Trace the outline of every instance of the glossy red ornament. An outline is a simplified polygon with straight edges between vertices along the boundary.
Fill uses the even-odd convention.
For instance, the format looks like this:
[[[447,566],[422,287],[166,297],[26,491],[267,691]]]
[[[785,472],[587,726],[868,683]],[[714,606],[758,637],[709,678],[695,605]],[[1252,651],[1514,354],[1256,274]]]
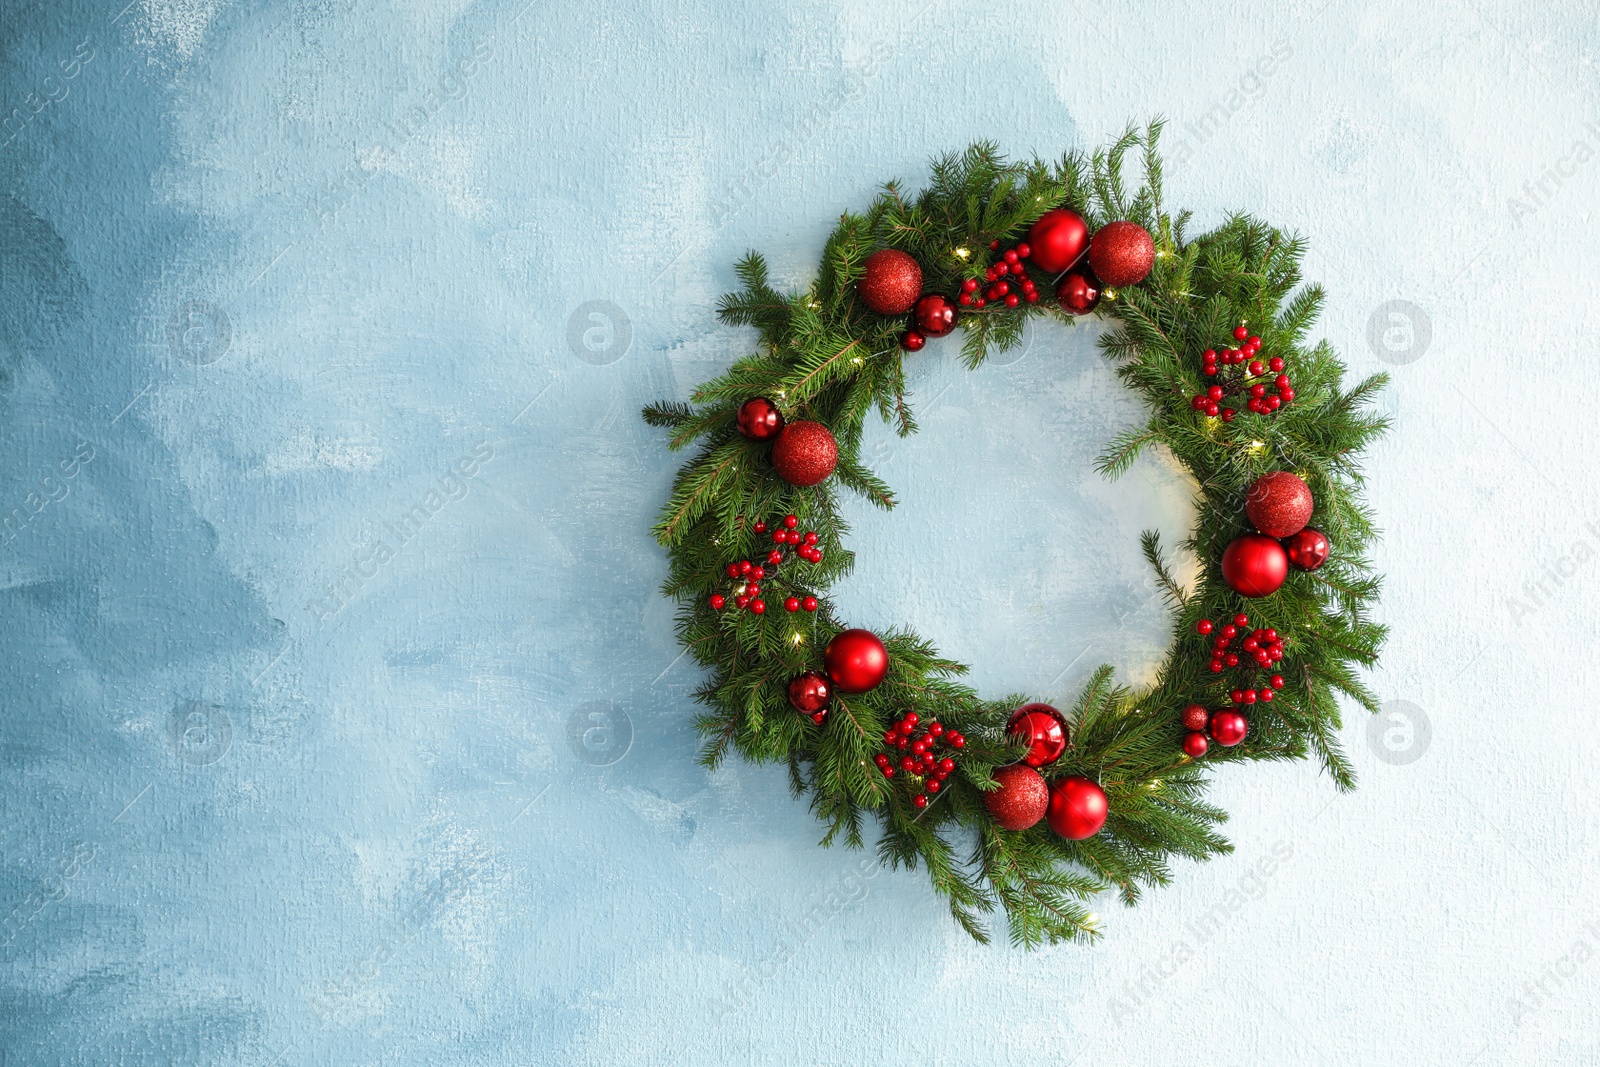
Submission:
[[[767,441],[777,436],[784,429],[785,421],[776,405],[770,400],[764,397],[757,397],[746,401],[739,408],[737,414],[737,427],[739,432],[748,439],[756,441]]]
[[[1209,748],[1208,742],[1204,733],[1197,731],[1190,731],[1185,736],[1182,745],[1185,754],[1196,759],[1203,757]]]
[[[923,296],[915,302],[913,317],[918,328],[929,337],[941,337],[950,333],[954,328],[958,318],[957,304],[942,294],[933,293]]]
[[[1029,748],[1022,762],[1035,768],[1051,764],[1062,755],[1068,744],[1068,728],[1064,718],[1058,710],[1048,704],[1030,703],[1017,709],[1008,721],[1007,732],[1014,738],[1028,741]]]
[[[1221,570],[1224,579],[1232,589],[1246,597],[1260,597],[1269,595],[1281,587],[1288,574],[1288,558],[1282,546],[1273,538],[1259,534],[1245,534],[1235,539],[1226,547],[1221,560]]]
[[[872,310],[882,315],[900,315],[910,310],[921,292],[923,277],[921,269],[916,260],[908,254],[894,249],[882,249],[867,257],[863,264],[863,274],[858,284],[858,289],[863,301]]]
[[[993,773],[1000,789],[983,794],[984,804],[989,813],[1002,828],[1015,831],[1026,830],[1037,824],[1045,816],[1050,800],[1050,790],[1043,777],[1032,767],[1018,764],[999,768]]]
[[[1137,284],[1146,278],[1153,266],[1155,251],[1153,238],[1144,228],[1130,221],[1115,221],[1107,224],[1094,235],[1089,252],[1089,264],[1096,276],[1107,286],[1122,287]]]
[[[1059,835],[1070,840],[1083,840],[1093,836],[1104,826],[1109,810],[1108,799],[1104,791],[1092,780],[1077,775],[1058,780],[1052,787],[1047,812],[1050,828]]]
[[[1099,280],[1087,268],[1070,271],[1063,276],[1056,289],[1057,300],[1063,309],[1074,315],[1086,315],[1094,311],[1099,302],[1101,286]]]
[[[822,711],[826,708],[831,697],[832,688],[827,678],[817,671],[807,671],[790,680],[787,689],[789,703],[798,711],[809,716]]]
[[[1289,563],[1296,568],[1303,571],[1312,571],[1321,566],[1328,558],[1331,552],[1331,543],[1325,534],[1318,530],[1307,527],[1285,539],[1283,543]]]
[[[1235,709],[1230,708],[1217,711],[1211,718],[1209,729],[1211,739],[1225,747],[1231,747],[1238,744],[1248,735],[1248,723],[1245,717]]]
[[[1089,233],[1085,220],[1075,212],[1067,209],[1054,209],[1043,214],[1029,230],[1028,239],[1031,262],[1041,270],[1051,273],[1067,270],[1076,264],[1089,246]]]
[[[1196,731],[1205,729],[1209,720],[1209,712],[1202,705],[1191,703],[1184,708],[1181,715],[1182,724],[1187,730]]]
[[[825,671],[837,689],[845,693],[860,693],[870,691],[882,682],[888,671],[889,657],[886,648],[876,635],[864,629],[848,629],[835,636],[825,648],[823,657]]]
[[[1262,533],[1275,538],[1285,538],[1297,533],[1305,527],[1313,512],[1314,502],[1311,490],[1301,478],[1289,471],[1275,471],[1262,476],[1250,487],[1246,502],[1246,512],[1253,525]]]
[[[838,454],[837,442],[828,428],[814,421],[801,420],[788,424],[779,434],[771,450],[771,460],[774,468],[785,481],[798,486],[812,486],[820,483],[832,474],[837,464]]]
[[[910,328],[903,333],[900,340],[900,345],[903,350],[910,352],[920,351],[926,345],[926,335],[918,329]]]

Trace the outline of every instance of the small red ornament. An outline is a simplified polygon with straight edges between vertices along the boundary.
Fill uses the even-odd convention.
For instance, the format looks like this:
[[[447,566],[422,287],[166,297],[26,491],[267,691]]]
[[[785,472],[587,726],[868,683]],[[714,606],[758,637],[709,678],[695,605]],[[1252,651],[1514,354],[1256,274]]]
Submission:
[[[1248,723],[1245,717],[1235,709],[1230,708],[1217,711],[1212,717],[1209,725],[1210,737],[1223,747],[1231,747],[1243,741],[1248,732]]]
[[[1325,534],[1318,530],[1307,527],[1287,538],[1283,543],[1290,564],[1299,570],[1310,571],[1317,569],[1327,560],[1331,552],[1331,543]]]
[[[1181,720],[1183,725],[1187,730],[1196,731],[1204,730],[1209,720],[1209,712],[1202,705],[1191,703],[1182,710]]]
[[[1197,759],[1203,757],[1207,751],[1209,746],[1205,734],[1197,731],[1190,731],[1185,736],[1182,747],[1186,755]]]
[[[858,291],[869,308],[881,315],[900,315],[911,309],[921,292],[923,278],[921,268],[912,256],[894,249],[882,249],[867,257],[863,264],[863,275],[858,284]]]
[[[1312,515],[1314,504],[1312,492],[1302,479],[1289,471],[1276,471],[1261,476],[1250,488],[1246,502],[1246,512],[1252,523],[1261,533],[1277,538],[1289,537],[1303,529]]]
[[[1077,775],[1059,780],[1052,786],[1047,812],[1050,827],[1057,834],[1070,840],[1083,840],[1093,836],[1104,826],[1108,813],[1108,799],[1104,791],[1092,780]]]
[[[1061,713],[1052,706],[1041,703],[1030,703],[1017,709],[1008,722],[1007,731],[1012,737],[1028,741],[1029,748],[1023,759],[1024,764],[1035,768],[1048,765],[1060,757],[1067,747],[1068,727]]]
[[[1087,269],[1071,270],[1063,276],[1056,290],[1057,300],[1063,309],[1074,315],[1083,316],[1094,311],[1099,302],[1101,285],[1098,279]]]
[[[1031,767],[1018,764],[1002,767],[993,772],[1000,789],[984,794],[984,804],[989,813],[1002,828],[1015,831],[1026,830],[1037,824],[1045,815],[1050,801],[1049,787],[1039,772]]]
[[[889,658],[886,648],[876,635],[864,629],[848,629],[835,636],[825,648],[823,657],[826,673],[838,690],[845,693],[860,693],[869,691],[881,683],[888,672]]]
[[[819,484],[832,474],[837,464],[838,446],[833,434],[822,424],[805,419],[788,424],[779,434],[772,448],[771,459],[773,466],[780,476],[793,485],[808,486]]]
[[[810,716],[825,710],[831,697],[831,687],[827,678],[817,671],[807,671],[797,676],[789,682],[787,689],[788,700],[795,709],[803,714]]]
[[[1144,228],[1130,221],[1115,221],[1107,224],[1094,235],[1089,252],[1089,263],[1096,276],[1107,286],[1122,287],[1137,284],[1147,277],[1153,265],[1155,254],[1153,238]]]
[[[1045,212],[1031,227],[1028,236],[1031,260],[1039,269],[1051,273],[1067,270],[1076,264],[1089,246],[1089,236],[1086,221],[1075,212],[1067,209],[1055,209]]]
[[[778,435],[784,427],[785,421],[777,406],[770,400],[764,397],[757,397],[746,401],[739,408],[737,414],[737,428],[742,435],[751,440],[758,441],[767,441]]]
[[[918,328],[929,337],[941,337],[947,335],[954,329],[958,316],[957,304],[944,295],[935,293],[923,296],[915,302],[913,317]]]
[[[926,335],[918,329],[910,328],[903,333],[900,340],[900,345],[903,350],[910,352],[920,351],[926,344]]]
[[[1275,539],[1259,534],[1245,534],[1233,540],[1224,551],[1221,562],[1222,577],[1232,589],[1246,597],[1260,597],[1269,595],[1281,587],[1288,574],[1288,558],[1283,548]]]

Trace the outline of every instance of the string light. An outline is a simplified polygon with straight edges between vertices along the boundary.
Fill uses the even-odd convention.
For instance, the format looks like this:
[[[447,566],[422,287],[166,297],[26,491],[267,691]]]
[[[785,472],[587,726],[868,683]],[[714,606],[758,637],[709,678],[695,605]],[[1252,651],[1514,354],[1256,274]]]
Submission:
[[[793,634],[791,639],[793,644],[798,645],[805,643],[805,638],[803,634],[797,632]]]
[[[963,247],[959,247],[954,250],[953,254],[960,259],[965,260],[969,258],[970,254],[970,249]]]

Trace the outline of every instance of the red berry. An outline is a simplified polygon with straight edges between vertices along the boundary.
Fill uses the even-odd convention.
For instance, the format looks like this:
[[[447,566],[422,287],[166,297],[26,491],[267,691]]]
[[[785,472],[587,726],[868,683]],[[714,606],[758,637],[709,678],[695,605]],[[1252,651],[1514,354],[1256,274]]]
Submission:
[[[1256,702],[1256,694],[1254,690],[1247,689],[1243,691],[1241,702],[1248,705]]]
[[[1205,414],[1210,417],[1215,417],[1219,415],[1220,411],[1219,405],[1215,402],[1210,402],[1206,405]]]
[[[954,771],[954,760],[948,757],[939,760],[938,767],[939,771],[943,774],[948,774]]]
[[[1000,242],[998,239],[995,239],[990,242],[988,246],[990,250],[995,250],[999,248]]]
[[[1246,339],[1248,335],[1247,327],[1241,326],[1234,327],[1233,334],[1234,339],[1242,341]]]
[[[928,800],[926,796],[919,794],[913,798],[913,803],[915,807],[919,809],[927,807]]]
[[[1265,371],[1265,367],[1259,360],[1251,361],[1247,369],[1251,375],[1256,376],[1262,375]]]
[[[1208,349],[1203,352],[1202,359],[1206,362],[1215,362],[1219,356],[1215,349]]]
[[[927,782],[925,786],[928,793],[937,793],[941,787],[939,781],[936,779]]]
[[[763,600],[755,599],[750,602],[749,609],[755,614],[763,614],[767,608]]]
[[[1220,401],[1225,395],[1224,389],[1219,385],[1211,385],[1208,389],[1206,394],[1209,400],[1216,401]]]
[[[1019,258],[1018,252],[1013,249],[1005,252],[1002,257],[1007,264],[1014,264],[1018,262]]]
[[[1022,242],[1017,245],[1016,250],[1018,256],[1023,259],[1029,258],[1032,252],[1031,245],[1026,242]]]
[[[899,736],[897,731],[893,727],[884,733],[884,742],[887,744],[895,744]]]
[[[725,597],[719,594],[712,594],[709,599],[709,604],[712,609],[719,610],[723,608],[726,602]]]
[[[754,567],[749,575],[757,581],[763,580],[766,576],[766,572],[764,567],[758,565]]]
[[[1239,634],[1237,627],[1233,624],[1225,624],[1221,629],[1220,634],[1222,638],[1230,641]]]
[[[1258,349],[1261,347],[1262,342],[1260,337],[1256,335],[1250,335],[1246,343],[1252,347]]]
[[[802,604],[805,611],[810,612],[815,612],[818,607],[818,602],[816,597],[808,596],[803,599]]]
[[[1249,625],[1249,618],[1247,614],[1241,613],[1235,616],[1233,621],[1235,626],[1241,628]]]
[[[1221,673],[1224,668],[1224,664],[1222,660],[1214,659],[1209,662],[1209,670],[1213,673]]]
[[[969,294],[975,292],[979,286],[978,280],[971,278],[964,280],[961,286],[962,292]]]
[[[1213,623],[1208,619],[1202,619],[1196,625],[1196,630],[1198,634],[1205,635],[1210,634],[1213,629]]]
[[[1235,410],[1231,408],[1226,408],[1222,410],[1221,417],[1224,422],[1232,422],[1236,416]]]
[[[740,576],[741,572],[739,566],[736,564],[730,564],[726,569],[727,575],[731,578],[736,578]]]
[[[883,773],[886,778],[893,778],[895,774],[895,771],[893,767],[883,767]]]
[[[1275,372],[1283,371],[1286,362],[1280,357],[1274,357],[1269,360],[1268,367]]]
[[[747,560],[743,560],[738,565],[738,572],[742,575],[749,575],[753,569],[753,564]]]
[[[795,529],[798,525],[798,517],[794,514],[787,514],[784,518],[783,523],[786,528],[791,529]]]
[[[1285,681],[1282,675],[1273,675],[1269,680],[1272,688],[1277,689],[1283,688]]]
[[[751,597],[741,595],[736,598],[735,602],[737,607],[742,609],[748,606]]]
[[[785,599],[784,604],[785,610],[792,613],[800,610],[800,602],[798,598],[791,596]]]
[[[947,736],[950,744],[955,748],[959,749],[964,747],[965,739],[960,733],[952,733]]]
[[[754,533],[763,533],[767,531],[767,523],[764,521],[757,521],[753,527]]]
[[[1230,653],[1223,658],[1225,663],[1229,668],[1238,666],[1239,661],[1239,657],[1235,654]]]
[[[1257,689],[1257,695],[1260,700],[1264,702],[1270,702],[1274,699],[1275,693],[1269,688]]]

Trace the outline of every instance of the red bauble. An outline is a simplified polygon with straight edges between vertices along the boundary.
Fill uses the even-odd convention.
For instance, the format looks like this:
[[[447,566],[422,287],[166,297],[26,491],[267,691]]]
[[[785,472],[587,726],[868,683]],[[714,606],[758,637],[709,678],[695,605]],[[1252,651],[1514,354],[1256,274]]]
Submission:
[[[1281,587],[1288,574],[1288,558],[1282,546],[1275,539],[1259,534],[1245,534],[1235,539],[1225,549],[1221,562],[1222,576],[1232,589],[1246,597],[1260,597],[1269,595]]]
[[[737,414],[737,427],[739,432],[748,439],[756,441],[767,441],[778,435],[785,425],[785,421],[777,406],[770,400],[764,397],[757,397],[746,401],[739,408]]]
[[[1075,265],[1089,246],[1088,229],[1084,219],[1075,212],[1064,208],[1045,212],[1031,227],[1028,236],[1031,262],[1044,272],[1054,273],[1066,270]]]
[[[1050,828],[1059,835],[1070,840],[1082,840],[1094,836],[1104,826],[1108,813],[1108,800],[1104,791],[1094,782],[1084,777],[1072,776],[1056,782],[1052,787],[1047,813]]]
[[[796,486],[812,486],[820,483],[832,474],[837,464],[838,446],[833,434],[820,423],[803,420],[787,424],[779,434],[771,450],[771,461],[776,471],[783,479]]]
[[[957,304],[943,295],[934,293],[923,296],[915,302],[913,317],[918,328],[928,337],[941,337],[947,335],[954,329],[958,317]]]
[[[901,335],[900,345],[903,350],[910,352],[920,351],[926,344],[926,335],[920,330],[913,328],[909,328]]]
[[[863,629],[848,629],[835,636],[825,648],[823,657],[826,673],[838,690],[845,693],[862,693],[873,689],[883,681],[889,666],[889,656],[883,643],[875,634]]]
[[[1019,708],[1009,719],[1007,730],[1012,737],[1028,741],[1029,748],[1022,761],[1029,766],[1037,768],[1055,762],[1067,748],[1068,728],[1063,716],[1054,707],[1041,703],[1030,703]]]
[[[1245,717],[1235,709],[1230,708],[1217,711],[1212,717],[1209,726],[1211,738],[1224,747],[1231,747],[1243,741],[1248,732],[1248,723]]]
[[[1290,564],[1301,571],[1311,571],[1317,569],[1327,560],[1331,552],[1331,543],[1325,534],[1318,530],[1307,527],[1287,538],[1283,543]]]
[[[1197,731],[1191,731],[1185,735],[1182,747],[1186,755],[1197,759],[1203,757],[1207,751],[1209,746],[1205,734]]]
[[[1307,484],[1295,474],[1285,471],[1277,471],[1262,475],[1250,488],[1246,502],[1246,512],[1253,525],[1262,533],[1275,538],[1285,538],[1297,533],[1305,527],[1311,516],[1314,508],[1313,496]]]
[[[993,775],[1001,788],[983,795],[986,808],[997,824],[1008,830],[1018,831],[1028,829],[1035,825],[1045,816],[1050,800],[1050,788],[1037,770],[1023,765],[1011,765],[997,769]]]
[[[827,678],[817,671],[807,671],[793,678],[788,684],[787,693],[789,702],[796,710],[809,717],[825,709],[831,696],[832,688]]]
[[[1147,277],[1153,265],[1155,254],[1153,238],[1144,228],[1130,221],[1115,221],[1107,224],[1095,234],[1089,250],[1089,263],[1096,276],[1107,286],[1122,287],[1137,284]]]
[[[1056,290],[1056,297],[1062,308],[1072,314],[1081,316],[1091,313],[1099,304],[1101,284],[1089,269],[1085,268],[1071,271],[1063,276]]]
[[[1195,731],[1204,730],[1209,720],[1209,712],[1202,705],[1191,703],[1184,708],[1181,715],[1182,724],[1187,730]]]
[[[882,249],[867,257],[863,264],[864,272],[858,284],[858,291],[869,308],[881,315],[900,315],[910,310],[921,292],[923,276],[920,266],[912,256],[894,249]]]

